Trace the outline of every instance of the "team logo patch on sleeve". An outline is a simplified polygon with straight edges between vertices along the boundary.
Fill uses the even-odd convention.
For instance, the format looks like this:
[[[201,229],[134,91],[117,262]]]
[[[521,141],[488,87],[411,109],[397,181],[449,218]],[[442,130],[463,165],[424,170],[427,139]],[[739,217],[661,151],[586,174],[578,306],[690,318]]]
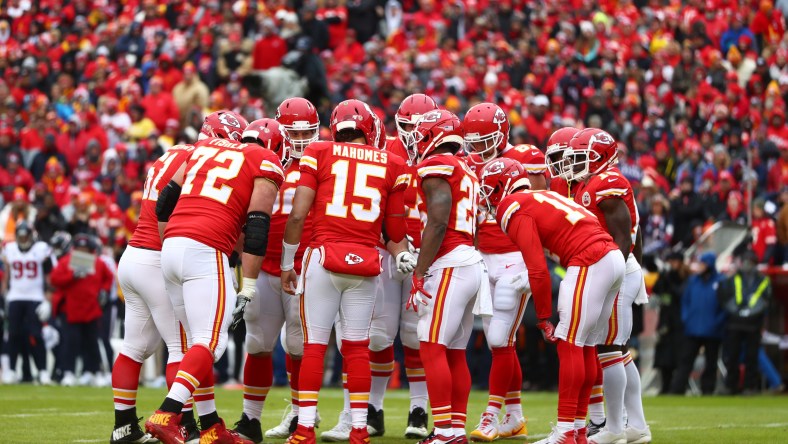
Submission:
[[[582,198],[582,204],[587,207],[588,206],[591,204],[591,198],[589,192],[586,191],[583,195]]]

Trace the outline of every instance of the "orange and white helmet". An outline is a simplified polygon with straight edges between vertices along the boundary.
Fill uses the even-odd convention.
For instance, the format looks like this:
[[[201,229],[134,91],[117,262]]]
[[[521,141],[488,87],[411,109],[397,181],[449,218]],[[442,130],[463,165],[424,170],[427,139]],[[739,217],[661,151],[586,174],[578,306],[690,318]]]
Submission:
[[[497,157],[507,144],[510,126],[505,112],[498,106],[492,103],[480,103],[470,108],[465,115],[462,125],[463,133],[467,152],[477,152],[485,163]]]
[[[313,142],[318,140],[319,136],[319,127],[320,123],[318,114],[314,105],[306,99],[297,97],[284,100],[277,109],[276,120],[284,126],[286,133],[291,145],[291,149],[289,155],[294,158],[300,158],[308,145]]]

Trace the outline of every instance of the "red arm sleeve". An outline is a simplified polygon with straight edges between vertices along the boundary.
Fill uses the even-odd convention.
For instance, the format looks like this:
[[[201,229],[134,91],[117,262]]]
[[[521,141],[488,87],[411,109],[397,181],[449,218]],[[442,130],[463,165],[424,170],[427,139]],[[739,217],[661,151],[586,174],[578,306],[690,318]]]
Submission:
[[[509,222],[508,231],[510,237],[519,248],[525,261],[538,319],[549,319],[552,311],[552,284],[543,249],[533,218],[526,215],[518,215]]]
[[[391,241],[396,243],[400,241],[405,237],[407,228],[404,216],[405,215],[404,190],[400,188],[395,190],[389,194],[386,209],[386,213],[384,222],[385,226],[386,234]]]

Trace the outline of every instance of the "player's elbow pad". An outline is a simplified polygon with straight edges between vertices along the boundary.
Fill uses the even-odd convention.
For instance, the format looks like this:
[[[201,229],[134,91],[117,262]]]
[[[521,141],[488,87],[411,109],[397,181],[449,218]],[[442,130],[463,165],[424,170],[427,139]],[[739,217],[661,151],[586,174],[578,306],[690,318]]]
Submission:
[[[156,207],[156,214],[159,222],[168,222],[169,219],[175,208],[181,193],[181,186],[171,180],[161,191],[157,200]]]
[[[260,211],[254,211],[247,214],[247,221],[244,230],[244,246],[243,251],[245,253],[257,256],[265,256],[267,248],[269,228],[270,226],[270,215]]]

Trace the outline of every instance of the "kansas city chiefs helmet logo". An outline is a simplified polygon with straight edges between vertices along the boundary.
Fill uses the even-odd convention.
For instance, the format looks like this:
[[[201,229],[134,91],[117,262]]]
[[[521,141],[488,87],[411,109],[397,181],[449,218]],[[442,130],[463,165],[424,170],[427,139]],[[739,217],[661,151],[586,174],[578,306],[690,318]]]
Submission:
[[[345,262],[349,265],[354,265],[362,263],[364,259],[357,255],[353,253],[348,253],[345,257]]]
[[[505,122],[506,120],[506,116],[504,112],[500,109],[498,109],[495,113],[493,117],[493,123],[496,124],[501,124]]]
[[[504,163],[500,161],[494,161],[487,166],[484,171],[483,178],[493,176],[502,173],[504,167]]]
[[[437,122],[441,114],[437,111],[430,111],[420,117],[419,121],[432,123]]]
[[[613,139],[607,132],[602,131],[592,136],[589,141],[589,146],[595,143],[607,144],[608,145],[615,143]]]

